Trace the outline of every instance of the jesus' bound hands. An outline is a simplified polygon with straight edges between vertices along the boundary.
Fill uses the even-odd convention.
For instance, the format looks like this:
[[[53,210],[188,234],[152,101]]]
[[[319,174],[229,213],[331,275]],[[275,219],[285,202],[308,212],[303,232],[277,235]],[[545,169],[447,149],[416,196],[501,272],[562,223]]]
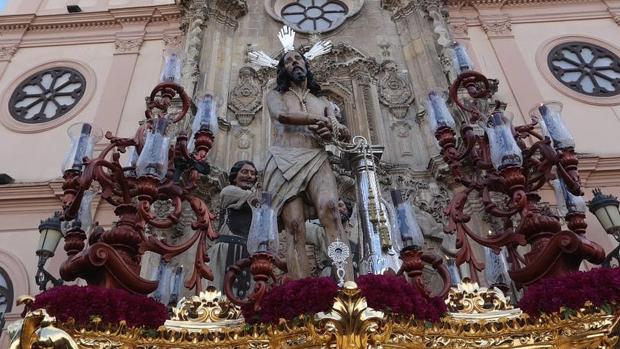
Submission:
[[[308,125],[308,128],[315,133],[322,139],[329,142],[332,138],[332,127],[330,119],[327,116],[327,108],[325,111],[325,116],[315,115],[312,116],[313,122],[312,124]]]

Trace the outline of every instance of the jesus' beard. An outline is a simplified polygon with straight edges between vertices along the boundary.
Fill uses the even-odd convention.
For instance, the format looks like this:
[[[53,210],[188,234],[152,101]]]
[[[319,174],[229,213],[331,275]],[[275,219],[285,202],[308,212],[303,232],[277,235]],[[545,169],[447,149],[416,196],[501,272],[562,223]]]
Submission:
[[[290,75],[291,79],[298,82],[306,80],[307,76],[306,72],[302,69],[294,69]]]

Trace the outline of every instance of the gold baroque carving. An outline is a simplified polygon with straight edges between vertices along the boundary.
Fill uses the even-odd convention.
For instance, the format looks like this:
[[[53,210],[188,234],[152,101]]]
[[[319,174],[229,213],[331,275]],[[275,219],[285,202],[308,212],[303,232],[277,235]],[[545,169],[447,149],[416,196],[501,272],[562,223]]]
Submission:
[[[76,327],[75,322],[61,323],[62,333],[70,335],[79,346],[64,345],[60,343],[54,348],[93,348],[93,344],[106,348],[119,342],[122,348],[159,348],[163,349],[182,348],[298,348],[315,349],[331,347],[347,349],[376,348],[407,348],[411,349],[434,348],[569,348],[595,349],[612,348],[618,341],[617,329],[620,316],[616,313],[610,314],[588,303],[573,313],[545,315],[534,319],[522,314],[491,318],[476,317],[477,314],[460,313],[463,317],[457,318],[452,314],[443,317],[440,322],[431,324],[411,318],[388,316],[369,307],[354,283],[348,282],[337,296],[331,311],[306,317],[294,322],[282,321],[278,324],[222,328],[215,330],[172,329],[161,327],[157,330],[146,331],[140,328],[128,328],[124,322],[114,325],[102,325],[99,318],[84,327]],[[39,333],[43,325],[36,324],[30,327],[31,333]],[[460,292],[471,293],[476,288],[470,285],[462,288]],[[500,302],[495,304],[494,309],[510,308]],[[486,311],[484,315],[494,311],[510,313],[511,309]],[[29,313],[26,320],[32,319],[34,313]],[[456,305],[460,310],[466,307]],[[10,347],[21,349],[23,346]],[[478,287],[478,293],[484,292]]]
[[[237,320],[242,319],[240,308],[232,303],[216,289],[211,286],[204,290],[199,295],[181,299],[178,304],[173,310],[173,315],[172,320],[198,322],[218,322],[224,320]]]
[[[456,288],[452,288],[449,293],[446,302],[449,311],[453,313],[470,314],[478,314],[493,311],[500,311],[514,309],[509,303],[509,299],[497,288],[489,289],[479,286],[478,284],[465,278]]]

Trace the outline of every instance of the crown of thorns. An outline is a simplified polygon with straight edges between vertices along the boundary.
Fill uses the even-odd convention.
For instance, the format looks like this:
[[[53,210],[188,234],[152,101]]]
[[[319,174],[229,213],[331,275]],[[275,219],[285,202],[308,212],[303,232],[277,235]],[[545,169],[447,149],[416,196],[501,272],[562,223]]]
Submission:
[[[250,62],[264,67],[275,68],[279,62],[262,51],[250,51],[248,54]],[[278,34],[278,38],[282,45],[285,53],[295,50],[294,46],[295,32],[293,29],[285,25],[280,30]],[[310,50],[304,53],[304,57],[309,61],[315,58],[331,51],[332,47],[331,41],[325,40],[321,40],[314,44]]]

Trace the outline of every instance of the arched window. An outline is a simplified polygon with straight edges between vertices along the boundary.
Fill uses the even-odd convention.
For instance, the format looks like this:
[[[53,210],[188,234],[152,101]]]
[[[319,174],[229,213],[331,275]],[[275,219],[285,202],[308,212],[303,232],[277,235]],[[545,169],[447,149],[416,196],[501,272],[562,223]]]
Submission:
[[[13,287],[10,279],[7,273],[0,267],[0,335],[4,327],[5,319],[5,314],[10,312],[12,308],[13,301],[14,295]]]

